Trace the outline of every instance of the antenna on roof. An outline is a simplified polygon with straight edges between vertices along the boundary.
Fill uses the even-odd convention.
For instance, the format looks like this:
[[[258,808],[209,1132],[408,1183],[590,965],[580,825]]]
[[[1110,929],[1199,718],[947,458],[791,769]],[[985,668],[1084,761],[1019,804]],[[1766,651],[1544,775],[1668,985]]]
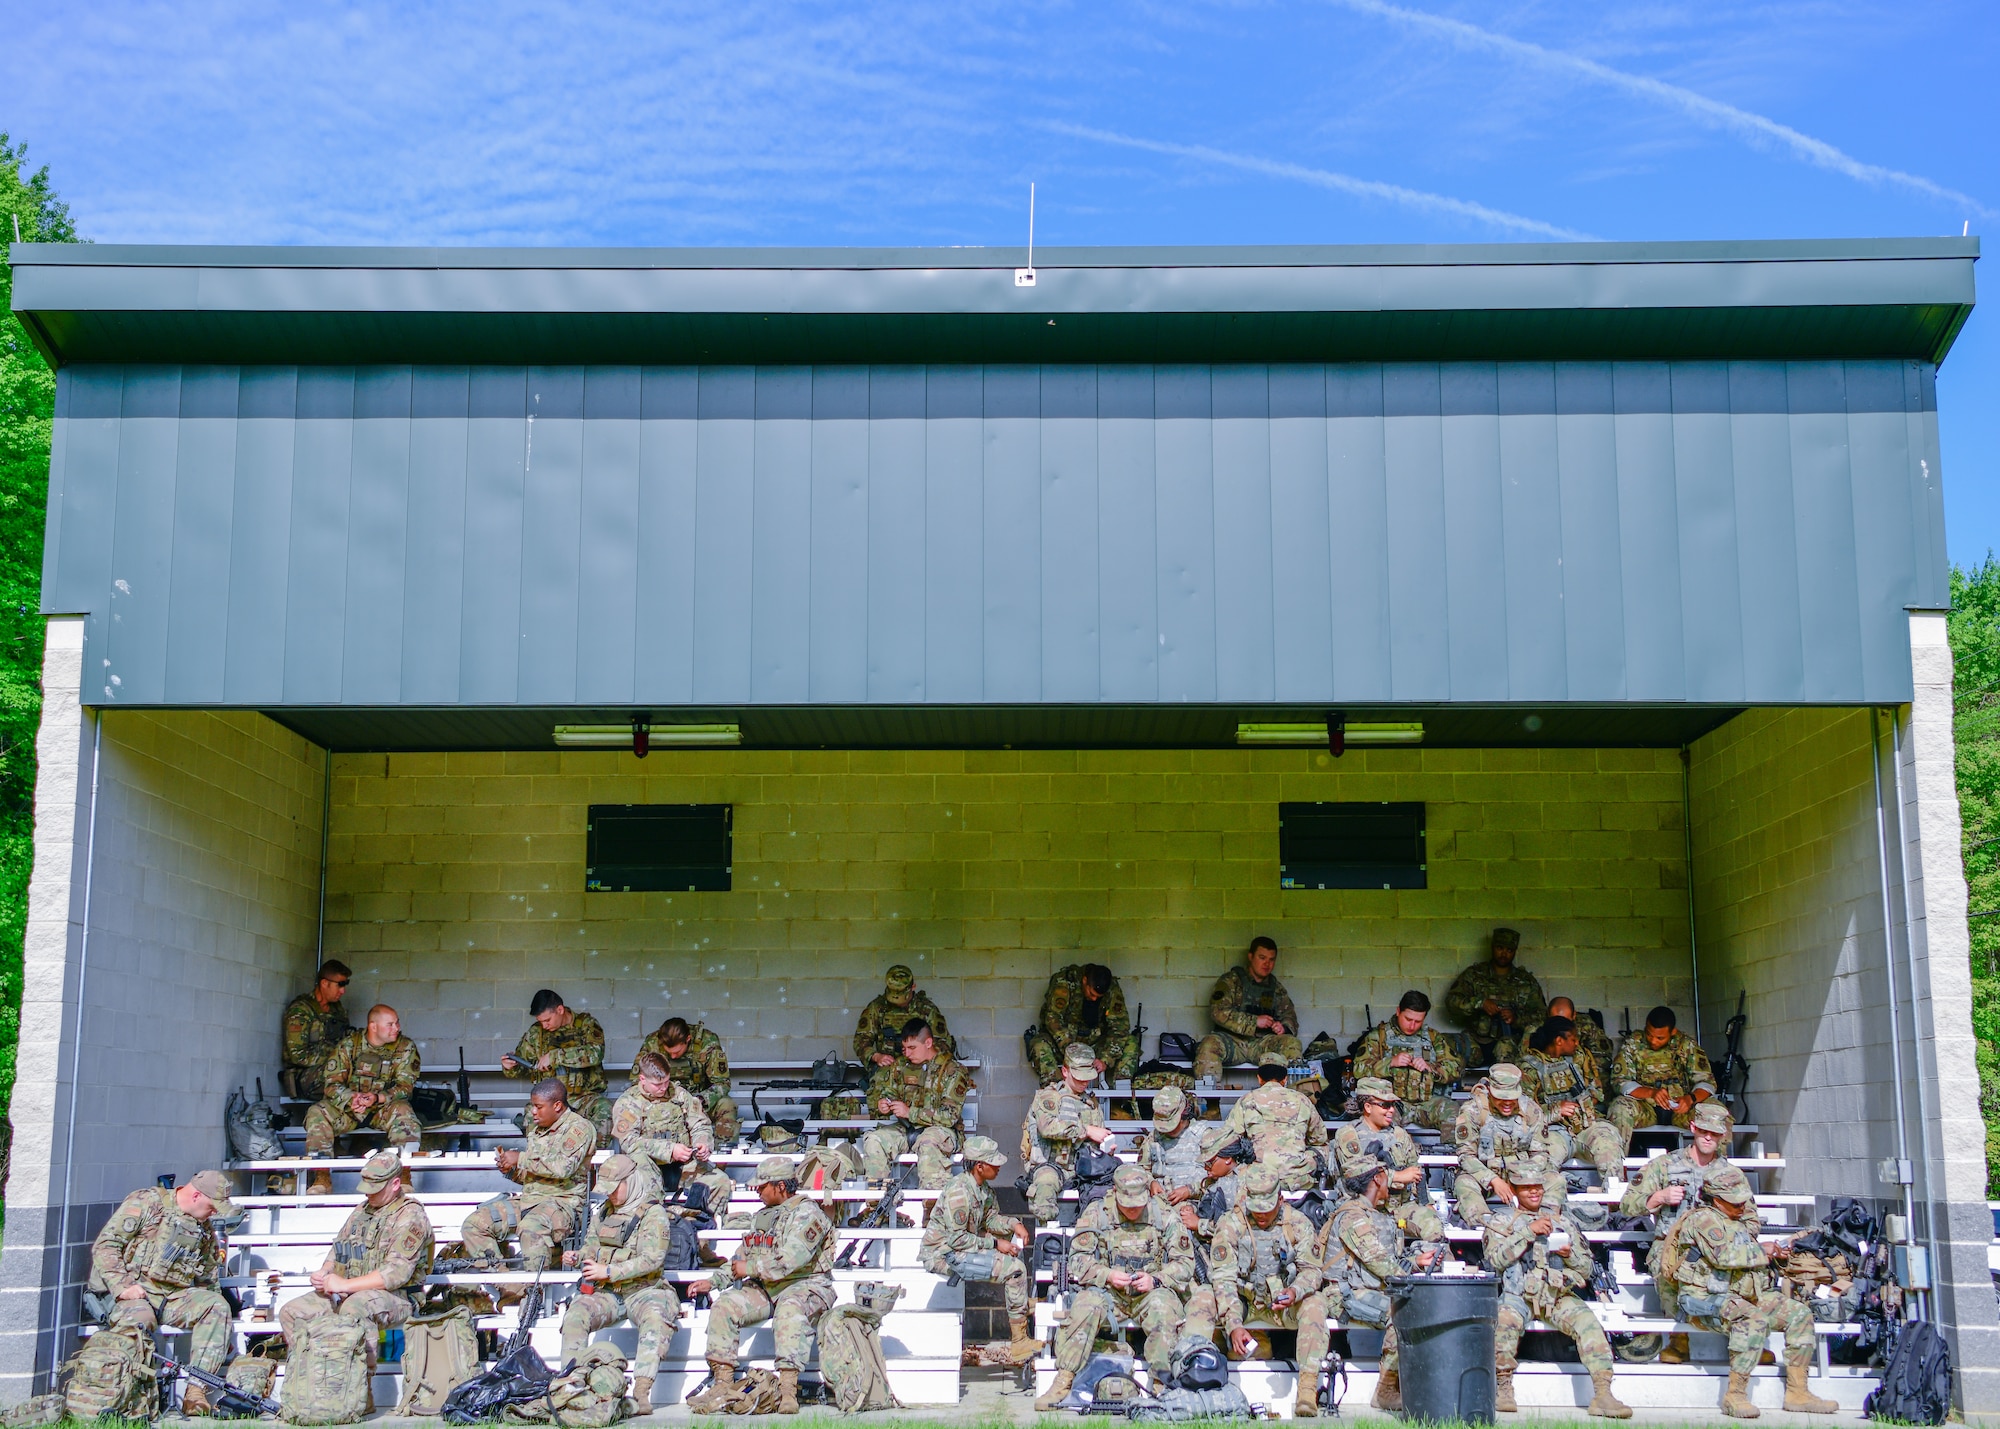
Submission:
[[[1028,238],[1028,262],[1026,268],[1016,268],[1014,277],[1016,287],[1034,287],[1036,283],[1036,273],[1033,262],[1033,242],[1035,186],[1031,181]]]

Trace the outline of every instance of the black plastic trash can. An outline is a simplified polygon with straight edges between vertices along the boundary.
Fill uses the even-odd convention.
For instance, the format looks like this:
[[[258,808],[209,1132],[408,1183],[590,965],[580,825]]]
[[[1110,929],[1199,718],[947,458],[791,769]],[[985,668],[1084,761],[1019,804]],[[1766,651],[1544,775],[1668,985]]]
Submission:
[[[1389,1282],[1392,1316],[1399,1344],[1399,1374],[1405,1417],[1417,1421],[1493,1424],[1495,1416],[1494,1334],[1498,1303],[1498,1279],[1490,1275],[1417,1276],[1397,1277]]]

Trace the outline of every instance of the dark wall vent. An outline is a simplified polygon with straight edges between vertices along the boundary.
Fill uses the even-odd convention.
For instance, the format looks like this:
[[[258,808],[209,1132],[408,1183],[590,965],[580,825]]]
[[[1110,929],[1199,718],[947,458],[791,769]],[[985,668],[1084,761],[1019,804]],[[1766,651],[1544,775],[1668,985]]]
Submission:
[[[732,838],[732,805],[723,804],[690,804],[682,805],[592,805],[589,810],[586,880],[587,891],[636,892],[663,891],[727,891],[731,890]]]
[[[1427,863],[1425,805],[1421,802],[1304,802],[1280,804],[1280,884],[1285,889],[1419,889],[1427,887]]]

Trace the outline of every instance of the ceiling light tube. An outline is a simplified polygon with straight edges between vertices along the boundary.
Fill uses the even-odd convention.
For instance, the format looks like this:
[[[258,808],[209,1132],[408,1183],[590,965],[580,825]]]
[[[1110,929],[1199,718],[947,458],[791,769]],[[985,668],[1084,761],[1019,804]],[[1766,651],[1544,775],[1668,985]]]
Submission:
[[[1325,722],[1310,723],[1242,723],[1237,726],[1236,741],[1240,746],[1315,746],[1324,748],[1328,745],[1329,727]],[[1344,742],[1349,747],[1371,745],[1415,745],[1423,742],[1424,732],[1421,722],[1393,723],[1366,723],[1347,721],[1344,726]]]
[[[650,748],[739,746],[744,742],[740,724],[659,724],[644,724]],[[565,748],[633,748],[635,724],[615,725],[557,725],[554,730],[554,744]]]

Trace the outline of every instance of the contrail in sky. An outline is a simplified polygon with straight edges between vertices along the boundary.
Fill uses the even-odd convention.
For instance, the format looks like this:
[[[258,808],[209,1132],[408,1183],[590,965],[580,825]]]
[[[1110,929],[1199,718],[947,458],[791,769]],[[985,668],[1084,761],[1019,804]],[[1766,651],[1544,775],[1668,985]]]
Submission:
[[[1104,143],[1191,159],[1260,174],[1302,182],[1358,196],[1379,199],[1422,210],[1468,218],[1503,229],[1563,240],[1588,240],[1590,235],[1470,201],[1303,165],[1234,153],[1205,146],[1158,141],[1068,123],[1050,122],[1043,126],[1053,131]]]
[[[1772,142],[1804,161],[1862,182],[1894,185],[1992,217],[1994,212],[1970,196],[1917,175],[1860,161],[1832,145],[1772,119],[1667,82],[1619,70],[1583,56],[1524,41],[1462,21],[1378,0],[1331,0],[1347,9],[1439,35],[1463,47],[1481,49],[1579,75],[1677,110],[1697,120],[1747,138]]]

